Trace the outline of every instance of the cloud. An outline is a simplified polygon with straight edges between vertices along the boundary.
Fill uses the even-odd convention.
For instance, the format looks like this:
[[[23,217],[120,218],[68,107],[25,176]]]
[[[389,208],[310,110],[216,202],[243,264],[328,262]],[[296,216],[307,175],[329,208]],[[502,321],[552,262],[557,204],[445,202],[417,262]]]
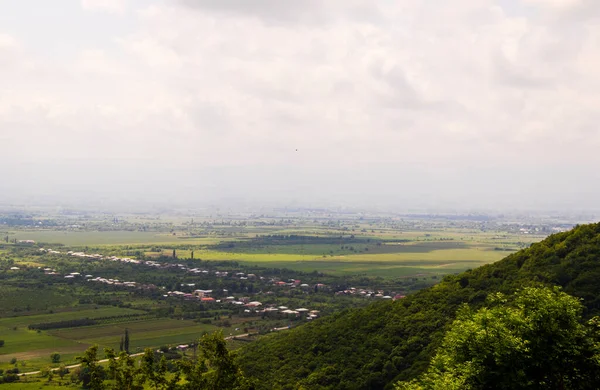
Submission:
[[[101,11],[120,15],[124,14],[127,8],[127,4],[128,0],[81,0],[81,5],[83,9],[93,11]]]
[[[178,0],[182,6],[205,12],[213,12],[228,15],[258,18],[268,23],[299,23],[315,25],[327,23],[337,20],[348,18],[365,22],[382,21],[382,15],[376,3],[368,2],[361,0],[333,0],[327,1],[309,0],[288,2],[275,0],[258,0],[254,1],[234,0]]]
[[[236,193],[257,199],[351,201],[356,204],[460,204],[464,198],[477,205],[535,205],[540,196],[558,202],[565,199],[536,189],[531,180],[542,189],[569,177],[562,165],[593,178],[599,158],[600,133],[595,131],[600,103],[599,26],[589,19],[560,18],[586,2],[567,4],[522,2],[509,13],[492,0],[462,0],[432,4],[427,2],[307,1],[183,1],[150,3],[127,11],[123,2],[83,2],[84,7],[122,13],[131,28],[114,39],[110,26],[101,27],[103,39],[70,55],[44,57],[43,51],[14,34],[0,36],[0,79],[0,128],[9,130],[0,135],[8,151],[0,156],[0,163],[17,166],[6,179],[13,189],[24,188],[19,172],[31,172],[34,166],[50,175],[46,162],[54,160],[56,183],[68,184],[75,166],[94,173],[94,182],[106,191],[140,194],[164,180],[174,192],[215,199]],[[585,180],[575,181],[591,193],[600,195],[598,186]],[[122,177],[132,176],[131,185]]]

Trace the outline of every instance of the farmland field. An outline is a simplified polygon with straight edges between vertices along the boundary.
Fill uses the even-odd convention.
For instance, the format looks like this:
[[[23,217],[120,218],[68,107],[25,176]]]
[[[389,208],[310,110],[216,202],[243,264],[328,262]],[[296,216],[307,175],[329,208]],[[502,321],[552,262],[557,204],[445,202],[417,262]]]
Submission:
[[[218,329],[214,326],[210,325],[198,324],[191,321],[168,319],[155,319],[157,320],[136,321],[123,323],[58,330],[49,332],[52,335],[57,338],[89,344],[97,344],[103,348],[108,347],[113,348],[118,350],[120,340],[127,328],[131,338],[131,344],[132,350],[138,348],[143,349],[147,347],[156,347],[167,344],[175,344],[188,343],[199,338],[204,331],[212,331]]]
[[[5,345],[0,350],[0,368],[9,367],[8,363],[13,357],[20,361],[28,361],[28,371],[49,365],[48,356],[55,351],[61,353],[63,362],[74,363],[74,358],[79,355],[90,346],[95,344],[99,345],[101,351],[105,348],[119,349],[119,343],[126,329],[129,331],[131,342],[130,347],[132,351],[141,351],[147,347],[156,348],[162,345],[174,345],[188,343],[198,339],[205,332],[210,332],[219,328],[212,325],[199,324],[188,320],[177,320],[169,318],[134,321],[93,326],[70,328],[39,332],[27,329],[27,323],[50,321],[59,321],[87,317],[92,318],[96,317],[137,313],[139,311],[112,308],[94,310],[86,310],[59,314],[12,318],[0,320],[0,339],[5,340]]]
[[[166,233],[130,231],[62,231],[40,230],[21,230],[12,232],[10,237],[19,240],[34,240],[38,242],[51,243],[58,243],[70,246],[105,245],[149,244],[160,243],[173,243],[178,241],[177,237]]]
[[[75,310],[48,314],[0,318],[0,329],[5,327],[9,328],[17,326],[18,327],[26,327],[30,324],[49,322],[53,322],[69,320],[85,318],[96,318],[117,316],[122,315],[137,314],[144,313],[141,311],[127,308],[106,307],[102,307],[95,309]]]

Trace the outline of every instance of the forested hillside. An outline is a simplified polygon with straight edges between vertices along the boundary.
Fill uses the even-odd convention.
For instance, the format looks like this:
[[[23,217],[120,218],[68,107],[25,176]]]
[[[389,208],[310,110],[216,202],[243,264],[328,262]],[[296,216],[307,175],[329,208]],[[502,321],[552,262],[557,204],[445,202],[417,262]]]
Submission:
[[[248,376],[258,378],[261,388],[350,389],[372,389],[391,388],[396,381],[414,378],[425,370],[461,304],[466,302],[476,308],[482,306],[488,294],[495,292],[512,293],[524,286],[561,285],[566,293],[583,299],[585,318],[600,313],[600,224],[591,224],[577,227],[568,232],[556,234],[498,262],[453,276],[446,277],[440,284],[398,301],[378,302],[366,308],[346,311],[280,334],[274,334],[244,348],[240,355],[240,362]]]

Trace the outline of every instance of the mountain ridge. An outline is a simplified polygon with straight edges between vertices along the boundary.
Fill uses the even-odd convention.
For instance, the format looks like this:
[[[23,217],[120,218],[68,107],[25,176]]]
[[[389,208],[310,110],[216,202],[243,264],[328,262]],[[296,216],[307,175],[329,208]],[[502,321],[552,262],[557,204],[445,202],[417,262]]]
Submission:
[[[528,248],[510,255],[500,261],[455,275],[446,276],[439,284],[394,302],[377,302],[363,309],[350,309],[281,334],[271,335],[247,346],[240,351],[239,361],[246,372],[259,380],[263,389],[376,389],[391,388],[396,381],[415,378],[426,369],[446,330],[455,317],[456,310],[464,303],[477,307],[483,305],[487,295],[493,292],[511,293],[522,287],[558,285],[567,293],[583,299],[586,318],[600,313],[600,233],[600,223],[577,226],[568,232],[554,234]]]

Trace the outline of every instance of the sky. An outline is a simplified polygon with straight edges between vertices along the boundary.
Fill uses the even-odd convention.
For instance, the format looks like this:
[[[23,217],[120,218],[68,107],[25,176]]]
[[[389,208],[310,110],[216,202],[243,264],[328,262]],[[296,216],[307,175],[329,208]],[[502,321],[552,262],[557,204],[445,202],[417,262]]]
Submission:
[[[598,210],[600,186],[600,2],[595,0],[179,0],[0,0],[0,204],[58,203],[120,205],[177,204],[195,206],[220,204],[332,206],[398,210]]]

